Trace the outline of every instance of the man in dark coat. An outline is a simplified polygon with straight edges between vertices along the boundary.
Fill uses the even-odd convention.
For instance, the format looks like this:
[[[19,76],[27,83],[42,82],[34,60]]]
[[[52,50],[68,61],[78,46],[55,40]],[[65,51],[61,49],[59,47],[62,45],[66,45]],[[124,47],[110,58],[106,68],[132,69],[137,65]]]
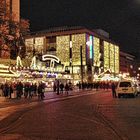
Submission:
[[[113,98],[116,98],[116,87],[114,83],[114,81],[111,86],[112,90],[112,94]]]

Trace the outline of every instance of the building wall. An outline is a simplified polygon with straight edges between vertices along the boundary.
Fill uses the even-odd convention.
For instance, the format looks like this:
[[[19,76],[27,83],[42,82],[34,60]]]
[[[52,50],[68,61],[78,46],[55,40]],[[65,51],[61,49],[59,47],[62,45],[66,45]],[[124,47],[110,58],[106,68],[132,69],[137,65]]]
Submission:
[[[6,8],[8,13],[9,10],[11,12],[9,13],[13,15],[12,16],[13,20],[19,22],[20,20],[20,0],[6,0],[7,6],[9,7]]]
[[[86,65],[86,38],[85,34],[74,34],[76,35],[72,35],[72,65],[81,65],[81,56],[80,56],[82,53],[82,61],[83,65]],[[80,46],[82,46],[82,52],[80,52]]]
[[[66,36],[60,36],[56,37],[56,47],[57,45],[56,54],[59,59],[60,59],[61,63],[65,65],[65,66],[69,66],[70,60],[70,36],[68,35]]]
[[[110,71],[114,73],[119,73],[119,47],[109,42],[105,41],[104,42],[104,71],[108,70],[112,70]]]
[[[12,11],[14,15],[14,21],[15,21],[19,22],[20,20],[20,0],[12,0]]]
[[[43,42],[46,44],[42,45],[47,49],[43,49],[46,50],[42,53],[52,54],[52,49],[54,55],[55,55],[60,59],[61,63],[67,67],[68,67],[71,73],[76,74],[74,77],[78,77],[78,75],[81,75],[81,69],[83,69],[82,71],[83,75],[83,79],[91,79],[95,72],[98,74],[102,72],[107,70],[111,70],[112,73],[118,74],[119,72],[119,46],[118,46],[114,43],[112,43],[109,39],[105,39],[101,38],[100,37],[95,35],[91,32],[87,33],[88,32],[84,32],[72,31],[74,32],[70,31],[71,32],[66,34],[64,30],[64,35],[61,31],[61,34],[56,33],[54,34],[48,33],[42,35],[38,35],[36,36],[42,38],[40,37],[47,36],[45,37],[44,37],[46,41]],[[31,40],[30,41],[30,36],[27,40],[26,38],[26,44],[28,44],[28,48],[32,47],[35,45],[35,41]],[[81,61],[81,55],[82,57],[82,64]],[[34,39],[37,37],[33,37]]]
[[[125,53],[121,51],[120,54],[120,73],[129,73],[130,76],[134,76],[135,74],[136,68],[135,64],[136,66],[135,56],[131,55],[127,53]]]

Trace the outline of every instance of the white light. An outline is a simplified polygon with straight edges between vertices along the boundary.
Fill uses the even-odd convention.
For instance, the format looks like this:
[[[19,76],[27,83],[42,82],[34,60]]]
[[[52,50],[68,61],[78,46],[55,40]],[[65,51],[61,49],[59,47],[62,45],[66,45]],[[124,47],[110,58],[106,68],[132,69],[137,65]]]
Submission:
[[[58,63],[60,62],[60,59],[57,57],[53,55],[50,55],[46,54],[48,55],[43,55],[42,58],[43,61],[50,60],[52,60]]]
[[[1,70],[0,68],[0,72],[9,72],[9,70]]]
[[[0,63],[0,68],[8,68],[10,67],[2,64],[1,65]]]
[[[72,48],[72,41],[70,41],[70,48]]]
[[[88,42],[87,40],[86,45],[91,46],[92,44],[92,40],[89,41]]]

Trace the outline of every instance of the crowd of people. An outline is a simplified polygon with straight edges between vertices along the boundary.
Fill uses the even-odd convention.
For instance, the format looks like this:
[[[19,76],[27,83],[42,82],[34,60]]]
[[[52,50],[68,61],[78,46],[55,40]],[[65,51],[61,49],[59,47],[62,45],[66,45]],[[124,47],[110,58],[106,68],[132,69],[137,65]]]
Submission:
[[[9,82],[11,83],[6,82],[2,84],[1,85],[2,96],[5,96],[7,98],[12,98],[13,94],[15,97],[13,97],[19,99],[23,96],[25,99],[28,98],[30,99],[35,96],[38,96],[38,99],[44,99],[45,95],[44,97],[45,87],[45,83],[41,82],[37,83],[31,83],[27,82],[25,83],[19,82],[15,83]],[[96,91],[100,89],[106,90],[111,89],[112,89],[112,93],[113,97],[116,97],[116,90],[117,82],[111,82],[105,81],[107,82],[101,81],[95,81],[97,82],[89,83],[85,82],[81,83],[79,82],[76,86],[80,89],[82,90],[87,89],[95,89]],[[53,87],[53,92],[57,94],[57,95],[65,93],[68,95],[69,93],[69,91],[73,90],[73,86],[71,82],[65,82],[65,83],[58,80],[54,82]]]
[[[57,81],[55,83],[54,81],[53,90],[53,91],[57,93],[59,96],[59,94],[63,94],[64,92],[64,90],[67,95],[68,95],[70,90],[73,90],[72,83],[70,82],[62,83],[64,82]]]
[[[107,81],[96,81],[92,83],[89,83],[85,82],[81,83],[80,82],[76,85],[80,88],[78,89],[97,89],[95,90],[102,89],[107,90],[112,88],[112,84],[114,83],[116,87],[117,86],[117,82]]]
[[[115,98],[117,97],[116,92],[116,90],[118,82],[110,81],[95,81],[97,82],[89,83],[84,82],[82,83],[83,84],[79,83],[76,85],[80,88],[78,89],[96,89],[96,91],[100,89],[107,90],[111,89],[112,91],[112,97]]]
[[[45,87],[44,83],[40,82],[39,84],[33,83],[28,83],[30,82],[24,83],[20,82],[14,83],[11,82],[11,83],[6,82],[2,84],[1,85],[2,96],[5,96],[7,98],[12,98],[13,95],[17,97],[14,98],[20,99],[23,95],[26,98],[30,98],[30,99],[34,96],[38,96],[39,99],[43,99],[44,97]]]

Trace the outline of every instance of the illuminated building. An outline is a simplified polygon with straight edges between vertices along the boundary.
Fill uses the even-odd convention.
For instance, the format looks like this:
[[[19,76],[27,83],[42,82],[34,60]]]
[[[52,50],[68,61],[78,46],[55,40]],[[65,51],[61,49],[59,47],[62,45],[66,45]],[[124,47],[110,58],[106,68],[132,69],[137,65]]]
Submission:
[[[110,40],[108,36],[106,36],[100,32],[94,30],[90,30],[86,28],[80,27],[63,27],[61,28],[55,28],[43,31],[37,32],[33,35],[27,37],[25,41],[26,47],[26,53],[27,55],[31,55],[34,50],[37,55],[40,51],[41,54],[52,54],[58,57],[63,65],[65,66],[66,71],[70,73],[75,81],[79,81],[81,80],[91,82],[94,78],[93,74],[99,74],[108,70],[110,70],[113,75],[118,74],[119,72],[119,46],[114,42]]]
[[[125,52],[120,51],[120,72],[121,74],[126,73],[130,74],[128,75],[132,77],[132,76],[136,76],[136,75],[137,69],[136,71],[137,67],[136,64],[137,66],[137,64],[135,56],[129,54]]]
[[[11,18],[12,17],[11,21],[12,20],[13,20],[17,22],[21,21],[20,20],[20,0],[3,0],[5,3],[5,12],[9,12],[10,10],[10,16],[12,16],[8,18]]]

